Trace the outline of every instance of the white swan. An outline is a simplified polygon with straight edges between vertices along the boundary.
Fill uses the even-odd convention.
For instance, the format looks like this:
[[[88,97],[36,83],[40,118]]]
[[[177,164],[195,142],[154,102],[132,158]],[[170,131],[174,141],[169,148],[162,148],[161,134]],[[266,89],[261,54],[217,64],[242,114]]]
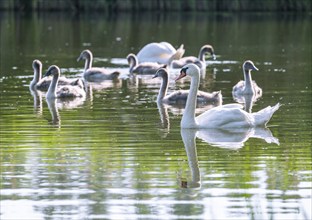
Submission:
[[[85,60],[85,64],[83,76],[87,81],[95,81],[110,80],[117,79],[120,74],[120,72],[116,71],[110,71],[104,68],[100,68],[92,67],[93,57],[93,55],[91,51],[89,50],[84,50],[84,52],[83,50],[78,58],[77,57],[77,62],[78,62],[83,59]]]
[[[189,92],[189,90],[181,90],[173,92],[168,95],[167,96],[168,84],[168,73],[166,69],[164,68],[160,68],[152,78],[161,77],[162,81],[160,89],[157,98],[157,102],[162,102],[171,105],[181,105],[185,106]],[[201,91],[198,91],[197,94],[196,98],[197,102],[197,105],[209,105],[218,106],[222,104],[222,96],[221,91],[213,92],[214,93],[209,93]]]
[[[145,74],[155,74],[155,73],[159,68],[166,67],[166,65],[164,64],[159,64],[155,62],[144,62],[139,64],[137,58],[134,54],[130,53],[127,57],[127,61],[128,61],[130,67],[129,70],[130,73]]]
[[[187,75],[191,77],[191,83],[190,90],[187,101],[186,106],[181,122],[181,128],[229,128],[246,127],[250,127],[265,126],[268,122],[276,110],[278,110],[280,106],[279,102],[273,107],[269,106],[257,112],[253,113],[248,113],[240,108],[243,106],[236,104],[229,104],[216,107],[209,110],[195,117],[196,97],[199,85],[200,75],[200,71],[198,67],[194,64],[188,64],[182,68],[180,72],[180,76],[176,80],[183,78]]]
[[[40,61],[36,59],[36,60],[33,61],[32,66],[34,70],[34,75],[33,79],[30,84],[30,89],[32,90],[36,89],[45,91],[48,90],[49,87],[51,83],[51,78],[42,78],[42,65],[41,61]],[[76,85],[77,83],[77,79],[68,79],[64,77],[60,77],[59,80],[58,84],[61,85]]]
[[[214,60],[215,58],[215,56],[213,47],[210,45],[205,45],[201,47],[198,57],[191,56],[185,57],[180,58],[182,59],[172,61],[171,63],[171,67],[174,68],[181,68],[185,65],[189,63],[193,63],[197,65],[200,69],[205,68],[206,68],[205,56],[207,53],[211,55]]]
[[[52,75],[53,76],[52,81],[49,87],[47,94],[46,93],[46,98],[68,98],[81,97],[85,97],[86,93],[84,89],[84,85],[81,79],[77,79],[77,84],[76,86],[70,85],[58,86],[58,83],[60,75],[60,68],[55,65],[51,65],[48,69],[44,76],[45,77]]]
[[[237,83],[233,88],[232,93],[235,97],[247,94],[251,94],[256,96],[256,98],[258,98],[262,96],[262,89],[257,85],[255,81],[252,80],[251,75],[251,71],[254,70],[258,71],[258,69],[254,64],[252,61],[248,60],[244,62],[243,67],[244,77],[244,81],[242,80]]]
[[[166,42],[162,42],[158,43],[154,42],[146,45],[138,52],[137,56],[139,63],[146,62],[156,62],[161,64],[165,64],[169,65],[170,64],[172,60],[177,60],[181,58],[184,54],[185,50],[183,49],[184,45],[183,44],[176,50],[170,43]]]

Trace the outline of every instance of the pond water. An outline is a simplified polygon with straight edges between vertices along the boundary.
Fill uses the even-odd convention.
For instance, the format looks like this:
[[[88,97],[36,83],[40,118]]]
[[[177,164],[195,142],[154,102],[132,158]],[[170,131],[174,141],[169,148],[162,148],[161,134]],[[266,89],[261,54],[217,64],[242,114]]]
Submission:
[[[312,105],[311,43],[311,16],[287,14],[280,15],[268,14],[123,14],[112,16],[98,14],[78,16],[66,13],[14,14],[2,12],[0,16],[0,99],[0,151],[1,179],[0,196],[0,219],[311,219],[312,179],[311,146]],[[212,44],[217,56],[216,60],[207,59],[208,66],[200,85],[202,91],[222,91],[224,104],[234,102],[231,92],[234,85],[243,78],[242,63],[250,58],[260,70],[251,74],[263,91],[263,96],[252,106],[252,112],[280,102],[282,106],[274,115],[266,129],[254,129],[235,134],[218,131],[201,131],[181,129],[180,124],[182,110],[157,105],[156,98],[161,81],[149,75],[137,75],[129,77],[126,56],[130,53],[137,53],[144,45],[152,42],[168,41],[176,48],[184,44],[186,56],[197,55],[200,47],[205,44]],[[83,49],[90,49],[95,57],[94,66],[120,70],[122,74],[119,80],[92,85],[86,98],[67,102],[47,102],[44,93],[38,92],[31,93],[28,86],[33,77],[32,62],[36,58],[42,61],[44,73],[51,64],[58,65],[66,77],[81,77],[84,63],[75,61]],[[180,70],[172,70],[169,91],[189,88],[190,79],[175,83],[174,79]]]

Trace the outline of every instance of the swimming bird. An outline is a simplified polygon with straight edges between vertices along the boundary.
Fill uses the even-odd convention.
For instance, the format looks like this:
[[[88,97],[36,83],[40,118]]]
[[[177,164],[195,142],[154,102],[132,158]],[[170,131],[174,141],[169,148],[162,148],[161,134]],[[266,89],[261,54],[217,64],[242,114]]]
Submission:
[[[255,95],[255,99],[256,99],[262,96],[262,89],[257,85],[255,81],[253,81],[251,75],[251,71],[254,70],[258,71],[258,69],[254,64],[252,61],[248,60],[244,62],[243,67],[244,77],[244,81],[242,80],[237,83],[233,88],[232,93],[234,97],[239,98],[239,96],[248,94],[249,95]]]
[[[181,58],[184,54],[185,50],[184,51],[184,47],[183,43],[177,50],[170,44],[171,43],[165,42],[156,43],[158,42],[153,42],[146,45],[138,52],[137,56],[139,63],[148,62],[156,62],[162,64],[170,65],[170,64],[173,60],[177,60]]]
[[[127,56],[127,60],[130,66],[129,72],[131,73],[146,74],[155,74],[155,73],[159,68],[166,67],[166,65],[164,64],[159,64],[155,62],[148,62],[138,63],[137,57],[133,54],[131,53]]]
[[[189,63],[193,63],[197,65],[200,69],[205,68],[206,68],[205,56],[207,53],[211,55],[214,60],[215,58],[215,56],[213,47],[210,45],[205,45],[201,47],[198,57],[190,56],[180,58],[182,59],[172,61],[171,63],[171,67],[174,68],[181,68],[185,65]]]
[[[102,68],[92,67],[93,57],[93,55],[91,51],[89,50],[83,50],[77,60],[77,62],[78,62],[83,59],[85,60],[85,64],[83,76],[87,81],[96,82],[94,81],[110,80],[117,79],[120,74],[120,72],[116,71],[110,71],[104,68]]]
[[[182,68],[179,77],[175,80],[178,80],[186,76],[191,77],[191,82],[190,91],[187,99],[185,111],[184,111],[181,122],[181,128],[219,128],[221,129],[243,127],[250,127],[265,126],[269,121],[273,115],[275,111],[279,110],[280,105],[278,102],[274,107],[269,106],[257,112],[253,113],[247,113],[246,111],[242,110],[242,106],[239,104],[229,104],[216,107],[212,108],[201,114],[195,117],[196,97],[199,85],[200,79],[200,69],[194,64],[188,64]]]
[[[162,102],[171,105],[175,104],[177,105],[181,105],[185,106],[188,97],[189,91],[190,90],[183,90],[175,91],[167,95],[168,85],[168,73],[166,69],[164,68],[160,68],[152,78],[161,77],[162,81],[160,89],[157,98],[157,102]],[[219,91],[211,93],[201,91],[197,91],[196,102],[197,100],[197,105],[210,105],[217,106],[222,104],[222,96],[221,91]]]
[[[29,85],[31,90],[32,90],[36,89],[45,91],[48,90],[49,87],[51,83],[51,78],[42,78],[42,64],[40,60],[35,59],[32,64],[33,69],[34,71],[34,75],[33,79]],[[58,85],[77,85],[78,82],[77,79],[68,79],[65,77],[60,77],[58,83]]]
[[[86,94],[82,80],[80,79],[77,80],[77,85],[75,86],[71,85],[67,85],[59,86],[58,85],[59,78],[61,73],[59,67],[55,65],[51,65],[48,69],[44,76],[45,77],[52,75],[53,76],[52,81],[49,87],[48,91],[46,95],[46,98],[69,98],[80,97],[84,97],[87,95]]]

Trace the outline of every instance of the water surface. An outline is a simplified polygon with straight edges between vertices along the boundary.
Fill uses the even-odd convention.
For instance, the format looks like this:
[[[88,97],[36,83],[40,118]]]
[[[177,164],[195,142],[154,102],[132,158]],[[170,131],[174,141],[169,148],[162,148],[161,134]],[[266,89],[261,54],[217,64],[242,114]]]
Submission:
[[[1,91],[0,95],[1,197],[1,219],[311,219],[312,170],[311,165],[311,69],[311,15],[237,14],[176,14],[162,15],[140,14],[121,14],[110,18],[104,15],[38,14],[33,15],[0,13],[0,76]],[[186,51],[185,55],[197,55],[200,47],[205,44],[213,44],[218,60],[207,60],[206,74],[200,85],[200,90],[211,91],[222,90],[224,104],[234,102],[231,92],[233,85],[243,78],[241,65],[247,59],[253,60],[259,70],[252,75],[264,92],[263,96],[252,106],[252,112],[280,102],[282,106],[273,117],[266,130],[252,129],[239,132],[201,131],[180,130],[181,110],[158,106],[155,101],[161,81],[148,76],[128,77],[127,53],[136,53],[146,44],[153,41],[167,41],[176,47],[184,44]],[[81,77],[84,63],[77,63],[76,59],[83,49],[90,49],[95,57],[94,66],[116,69],[122,71],[122,80],[93,85],[87,97],[73,102],[47,102],[43,93],[31,93],[28,87],[33,75],[31,64],[34,59],[41,59],[44,71],[52,64],[58,65],[66,77]],[[189,89],[189,79],[176,83],[171,79],[170,90]],[[179,70],[171,70],[173,80]]]

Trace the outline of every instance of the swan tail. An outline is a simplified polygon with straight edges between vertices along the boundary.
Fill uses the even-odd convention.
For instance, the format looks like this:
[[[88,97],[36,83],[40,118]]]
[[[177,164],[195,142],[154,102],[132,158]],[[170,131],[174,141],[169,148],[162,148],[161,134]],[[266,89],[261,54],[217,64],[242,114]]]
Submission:
[[[273,115],[279,108],[281,105],[282,104],[278,103],[273,107],[269,106],[255,113],[252,113],[253,116],[255,120],[255,125],[258,126],[265,126],[269,121]]]

